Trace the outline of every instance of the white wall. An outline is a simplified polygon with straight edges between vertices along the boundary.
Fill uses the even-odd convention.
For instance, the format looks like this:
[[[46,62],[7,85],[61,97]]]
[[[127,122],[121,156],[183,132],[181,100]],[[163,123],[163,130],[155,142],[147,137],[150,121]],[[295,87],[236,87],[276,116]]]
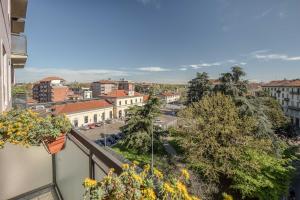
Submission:
[[[73,126],[74,124],[74,120],[77,119],[78,121],[78,127],[89,124],[94,123],[94,116],[96,113],[97,117],[97,122],[103,121],[102,120],[102,113],[105,113],[105,120],[110,119],[110,111],[113,112],[113,107],[106,107],[108,108],[103,108],[94,110],[79,112],[78,113],[66,114],[66,116],[70,119],[70,123],[71,122]],[[85,123],[84,121],[84,117],[87,116],[88,116],[88,123]]]
[[[11,68],[10,63],[11,43],[11,34],[10,19],[9,12],[10,4],[10,0],[0,0],[0,112],[4,111],[10,108],[11,106]],[[6,53],[4,57],[4,49]]]
[[[132,96],[134,97],[122,98],[117,98],[115,103],[116,111],[115,115],[117,118],[124,117],[125,115],[125,111],[129,109],[132,106],[136,106],[134,105],[141,106],[143,105],[143,97],[141,96],[137,96],[139,97]],[[120,110],[122,112],[122,116],[119,115]],[[131,102],[132,99],[132,104]],[[127,100],[127,104],[126,102]],[[120,104],[121,102],[121,106]]]

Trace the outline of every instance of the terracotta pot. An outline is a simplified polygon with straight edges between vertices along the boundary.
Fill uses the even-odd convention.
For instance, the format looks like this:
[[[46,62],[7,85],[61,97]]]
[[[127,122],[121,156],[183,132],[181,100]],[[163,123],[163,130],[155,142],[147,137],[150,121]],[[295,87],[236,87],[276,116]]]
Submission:
[[[66,139],[66,134],[62,134],[62,135],[58,137],[54,140],[46,140],[44,141],[44,145],[46,149],[49,154],[54,154],[60,151],[64,148],[64,146]]]

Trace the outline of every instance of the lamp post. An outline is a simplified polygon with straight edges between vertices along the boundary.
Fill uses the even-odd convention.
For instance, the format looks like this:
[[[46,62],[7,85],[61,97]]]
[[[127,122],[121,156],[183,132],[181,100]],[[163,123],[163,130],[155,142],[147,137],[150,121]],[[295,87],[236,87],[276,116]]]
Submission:
[[[153,176],[154,166],[154,145],[153,138],[154,140],[153,135],[153,122],[151,122],[151,128],[150,126],[151,134],[151,172]]]

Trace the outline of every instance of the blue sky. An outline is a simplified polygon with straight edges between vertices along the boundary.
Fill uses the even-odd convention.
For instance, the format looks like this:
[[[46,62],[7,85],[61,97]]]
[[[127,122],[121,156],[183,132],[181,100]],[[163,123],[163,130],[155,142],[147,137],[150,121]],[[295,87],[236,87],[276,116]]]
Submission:
[[[25,35],[27,35],[29,57],[25,68],[17,71],[16,75],[18,82],[24,82],[35,81],[49,75],[56,75],[64,78],[68,81],[80,81],[85,82],[108,78],[117,79],[123,78],[136,81],[179,83],[184,83],[194,77],[197,72],[207,71],[213,79],[221,73],[229,70],[232,66],[237,64],[243,67],[247,73],[247,78],[251,80],[266,81],[274,79],[293,78],[300,78],[300,0],[294,0],[152,0],[30,0],[28,6]]]

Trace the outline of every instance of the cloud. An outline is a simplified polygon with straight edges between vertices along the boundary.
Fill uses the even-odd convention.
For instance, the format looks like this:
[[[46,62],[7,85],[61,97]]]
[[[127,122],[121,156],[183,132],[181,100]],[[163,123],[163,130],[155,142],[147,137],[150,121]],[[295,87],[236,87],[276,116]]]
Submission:
[[[192,69],[197,69],[205,67],[218,66],[222,64],[219,62],[215,62],[213,63],[208,63],[194,64],[189,65],[189,67],[194,68]]]
[[[67,80],[68,81],[91,81],[108,78],[113,77],[122,77],[127,76],[130,74],[127,72],[119,70],[103,69],[86,69],[82,70],[76,69],[52,68],[43,68],[27,67],[23,69],[25,70],[18,70],[17,72],[17,76],[20,76],[16,79],[23,82],[31,81],[35,80],[35,81],[48,76],[58,76],[63,78]]]
[[[155,8],[159,9],[161,7],[160,2],[160,0],[135,0],[140,3],[141,3],[146,6],[147,5],[154,5],[155,7]]]
[[[178,70],[182,71],[186,71],[188,69],[185,67],[183,67]]]
[[[254,54],[254,56],[256,59],[267,60],[265,61],[274,60],[291,61],[300,61],[300,56],[294,56],[294,57],[286,55],[287,54]]]
[[[246,65],[248,63],[245,62],[241,62],[238,64],[242,65]]]
[[[260,19],[263,18],[268,15],[272,12],[273,8],[270,8],[266,10],[259,14],[260,15],[255,16],[256,19]]]
[[[172,70],[160,67],[151,66],[149,67],[142,67],[137,69],[141,71],[152,72],[159,72],[170,71]]]

